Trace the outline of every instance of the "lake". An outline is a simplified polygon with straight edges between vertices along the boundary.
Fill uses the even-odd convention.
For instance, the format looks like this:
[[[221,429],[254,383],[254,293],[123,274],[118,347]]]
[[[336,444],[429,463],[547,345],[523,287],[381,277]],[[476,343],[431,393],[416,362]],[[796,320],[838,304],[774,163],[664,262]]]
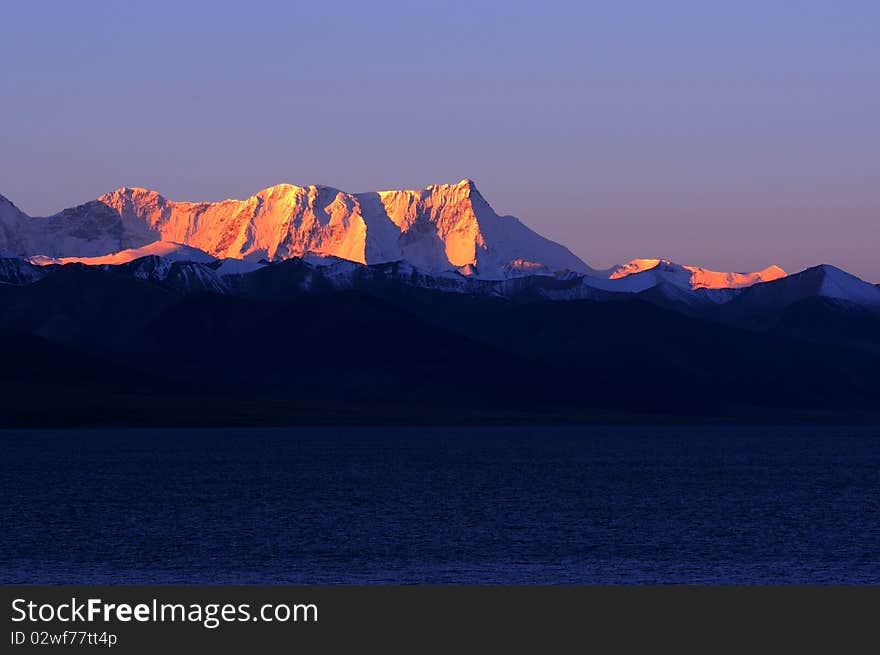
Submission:
[[[0,583],[880,583],[880,428],[873,427],[591,426],[587,427],[509,427],[218,429],[1,431]]]

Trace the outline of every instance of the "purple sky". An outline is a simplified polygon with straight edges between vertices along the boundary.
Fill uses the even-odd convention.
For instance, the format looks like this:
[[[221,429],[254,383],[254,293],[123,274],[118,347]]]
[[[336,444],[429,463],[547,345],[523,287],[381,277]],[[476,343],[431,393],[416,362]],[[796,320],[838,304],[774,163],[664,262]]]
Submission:
[[[123,185],[149,186],[178,201],[245,197],[276,182],[328,184],[349,191],[421,186],[471,177],[498,212],[515,214],[536,230],[563,243],[593,266],[603,267],[638,257],[659,257],[723,270],[752,270],[775,262],[792,272],[817,263],[833,263],[876,283],[880,278],[880,3],[868,0],[699,2],[695,1],[509,2],[138,2],[19,2],[4,6],[0,59],[0,191],[30,214],[49,214]]]

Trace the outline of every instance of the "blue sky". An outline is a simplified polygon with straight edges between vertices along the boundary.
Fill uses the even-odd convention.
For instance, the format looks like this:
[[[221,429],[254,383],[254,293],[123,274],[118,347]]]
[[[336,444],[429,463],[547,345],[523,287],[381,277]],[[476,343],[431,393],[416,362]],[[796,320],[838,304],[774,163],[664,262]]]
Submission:
[[[659,257],[724,270],[749,270],[776,263],[791,271],[827,261],[880,283],[880,3],[863,1],[615,2],[214,2],[34,2],[5,5],[0,53],[0,191],[30,214],[48,214],[123,185],[150,186],[179,201],[245,197],[276,182],[328,184],[350,191],[425,185],[471,177],[498,212],[515,214],[538,231],[565,244],[593,266],[601,267],[639,257]]]

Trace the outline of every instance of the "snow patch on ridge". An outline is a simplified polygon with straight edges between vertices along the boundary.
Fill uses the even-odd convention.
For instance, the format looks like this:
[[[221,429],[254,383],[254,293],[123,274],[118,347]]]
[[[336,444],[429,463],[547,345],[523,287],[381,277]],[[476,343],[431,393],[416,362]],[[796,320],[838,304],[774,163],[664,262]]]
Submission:
[[[169,261],[186,261],[200,263],[212,263],[217,259],[199,249],[173,242],[157,241],[142,247],[123,250],[102,255],[87,257],[50,257],[43,255],[37,255],[27,258],[32,263],[38,265],[78,263],[89,265],[116,265],[126,263],[143,257],[152,256],[160,257]]]

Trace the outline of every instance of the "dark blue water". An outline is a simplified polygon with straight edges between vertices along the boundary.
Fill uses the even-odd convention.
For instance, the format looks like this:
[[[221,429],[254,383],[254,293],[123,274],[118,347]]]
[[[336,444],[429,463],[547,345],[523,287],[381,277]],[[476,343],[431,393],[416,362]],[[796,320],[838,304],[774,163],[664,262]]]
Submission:
[[[880,583],[880,428],[632,427],[526,428],[304,428],[300,429],[0,431],[0,583],[360,583],[364,582],[441,583]]]

